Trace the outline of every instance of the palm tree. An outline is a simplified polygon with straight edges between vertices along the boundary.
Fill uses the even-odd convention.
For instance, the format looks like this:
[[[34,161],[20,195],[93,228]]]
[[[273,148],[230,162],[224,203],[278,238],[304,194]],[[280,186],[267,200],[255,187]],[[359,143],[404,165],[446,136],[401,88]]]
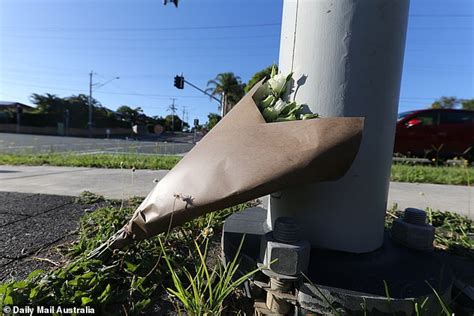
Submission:
[[[54,110],[58,103],[62,101],[60,98],[53,94],[47,93],[43,95],[37,94],[38,93],[33,93],[30,97],[31,102],[37,106],[37,110],[41,113],[48,113]]]
[[[205,91],[214,96],[218,95],[224,97],[224,115],[243,97],[245,84],[242,83],[240,77],[237,76],[232,72],[219,73],[213,80],[208,81],[207,85],[209,88]]]

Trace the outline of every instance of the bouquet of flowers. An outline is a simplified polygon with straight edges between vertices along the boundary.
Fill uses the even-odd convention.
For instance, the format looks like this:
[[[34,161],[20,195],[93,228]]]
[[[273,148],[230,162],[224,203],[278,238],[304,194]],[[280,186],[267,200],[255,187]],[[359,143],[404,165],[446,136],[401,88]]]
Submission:
[[[287,89],[288,84],[292,78],[292,72],[289,75],[277,74],[274,66],[271,73],[270,79],[264,83],[257,90],[253,97],[262,113],[263,116],[267,122],[279,122],[310,119],[319,117],[318,114],[307,113],[303,114],[301,111],[301,105],[299,105],[295,102],[287,102],[282,99]]]
[[[92,253],[92,257],[101,257],[110,250],[122,248],[129,244],[167,231],[173,227],[209,212],[239,204],[274,192],[313,182],[334,180],[342,177],[349,168],[358,151],[363,129],[363,118],[315,118],[317,114],[300,114],[300,107],[296,103],[283,101],[282,96],[291,77],[273,74],[270,80],[256,84],[248,94],[158,183],[137,209],[128,223],[105,243]]]

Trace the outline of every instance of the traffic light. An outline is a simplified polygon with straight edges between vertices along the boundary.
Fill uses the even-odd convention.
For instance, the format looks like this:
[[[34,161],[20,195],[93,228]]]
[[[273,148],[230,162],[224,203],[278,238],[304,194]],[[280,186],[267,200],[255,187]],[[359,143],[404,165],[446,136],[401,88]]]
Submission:
[[[179,89],[183,89],[184,87],[184,76],[178,76],[178,75],[174,77],[174,86]]]

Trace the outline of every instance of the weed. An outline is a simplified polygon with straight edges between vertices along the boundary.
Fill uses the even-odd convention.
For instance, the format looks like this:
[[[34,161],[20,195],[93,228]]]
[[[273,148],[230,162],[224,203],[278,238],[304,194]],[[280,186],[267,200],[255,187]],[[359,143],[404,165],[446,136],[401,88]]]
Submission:
[[[202,251],[196,240],[194,243],[195,249],[200,258],[195,262],[192,273],[185,267],[180,269],[179,266],[173,263],[162,244],[163,255],[172,277],[174,288],[168,288],[167,291],[179,300],[187,314],[192,315],[215,315],[223,313],[224,307],[224,301],[242,284],[251,276],[260,269],[256,269],[238,278],[237,277],[239,264],[238,263],[238,258],[243,242],[243,238],[241,242],[234,259],[225,266],[219,264],[210,271],[207,266],[206,261],[208,246],[208,239],[206,239]]]
[[[183,267],[189,266],[196,254],[194,250],[194,240],[202,239],[201,232],[194,228],[192,222],[186,227],[177,228],[171,231],[167,243],[161,246],[159,237],[152,238],[130,246],[127,250],[115,252],[107,263],[87,258],[87,254],[105,241],[128,221],[136,207],[141,201],[135,198],[123,204],[118,201],[105,201],[103,205],[93,212],[85,214],[81,220],[78,240],[63,251],[64,257],[68,263],[51,271],[34,270],[25,280],[12,280],[0,285],[0,311],[5,305],[36,306],[55,306],[59,305],[67,307],[90,306],[95,308],[97,314],[112,315],[136,315],[140,313],[149,313],[158,302],[162,307],[166,288],[173,284],[165,263],[157,260],[162,254],[162,248],[173,255],[173,263]],[[202,227],[202,223],[214,227],[221,225],[225,217],[236,211],[246,208],[248,204],[243,204],[236,207],[219,211],[209,221],[201,218],[195,220],[197,227]]]
[[[95,204],[100,202],[104,202],[105,200],[104,196],[93,193],[89,191],[82,191],[79,195],[75,200],[75,203],[86,205],[88,205]]]

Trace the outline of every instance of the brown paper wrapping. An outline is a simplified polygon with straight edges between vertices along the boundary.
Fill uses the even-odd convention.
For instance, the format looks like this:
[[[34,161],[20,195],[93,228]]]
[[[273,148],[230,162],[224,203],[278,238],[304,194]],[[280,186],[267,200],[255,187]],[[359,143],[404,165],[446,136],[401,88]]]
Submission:
[[[206,213],[248,201],[273,192],[312,182],[334,180],[343,176],[349,168],[357,153],[361,139],[364,122],[363,118],[324,118],[276,123],[266,123],[252,97],[261,83],[255,86],[160,182],[153,189],[135,212],[129,223],[117,233],[108,245],[112,249],[121,248],[135,240],[144,240]]]

